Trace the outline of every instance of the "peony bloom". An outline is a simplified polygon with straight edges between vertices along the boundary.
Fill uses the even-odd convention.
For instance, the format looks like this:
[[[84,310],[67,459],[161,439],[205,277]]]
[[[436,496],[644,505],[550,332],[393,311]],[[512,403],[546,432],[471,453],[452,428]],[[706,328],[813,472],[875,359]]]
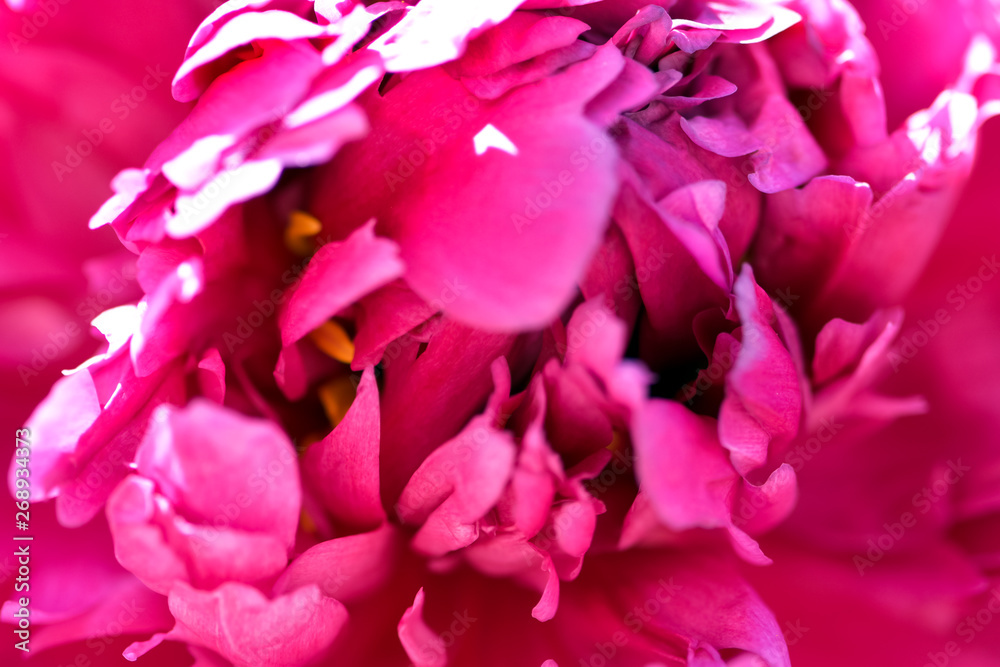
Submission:
[[[110,227],[133,257],[141,297],[101,312],[91,323],[108,340],[103,350],[57,381],[27,422],[33,437],[30,496],[65,533],[96,546],[86,562],[105,567],[156,609],[128,628],[127,660],[201,665],[600,666],[843,664],[842,608],[889,609],[888,638],[851,664],[883,664],[925,648],[906,634],[945,640],[964,610],[977,610],[995,577],[995,437],[995,382],[983,381],[982,400],[941,390],[954,348],[989,330],[987,313],[942,337],[939,356],[909,354],[908,311],[924,312],[955,271],[940,255],[946,225],[971,174],[980,128],[997,110],[997,36],[984,3],[955,8],[938,90],[887,104],[880,72],[881,49],[853,6],[841,1],[604,2],[233,2],[218,7],[197,27],[171,85],[174,97],[193,106],[141,165],[120,171],[90,227]],[[896,510],[936,474],[962,492],[916,528]],[[964,469],[950,429],[966,408],[976,420],[966,445],[980,472]],[[55,616],[41,619],[53,655],[82,636]],[[864,540],[880,540],[880,521],[900,545],[876,571]],[[52,574],[53,586],[80,586],[80,573],[67,566]],[[805,638],[804,616],[822,630]]]

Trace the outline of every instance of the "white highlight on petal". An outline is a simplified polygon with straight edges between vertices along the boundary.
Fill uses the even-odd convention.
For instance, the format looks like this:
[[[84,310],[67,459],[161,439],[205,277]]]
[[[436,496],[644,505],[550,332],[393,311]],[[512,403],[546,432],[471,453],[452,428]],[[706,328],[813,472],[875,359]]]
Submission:
[[[511,140],[492,124],[487,124],[473,139],[476,155],[483,155],[490,148],[494,148],[515,156],[518,154],[518,150]]]
[[[975,75],[980,75],[989,72],[993,67],[997,54],[988,37],[980,33],[974,36],[966,54],[965,67],[966,71]]]
[[[115,389],[110,397],[103,407],[103,409],[107,409],[111,403],[119,393],[122,387],[122,383],[118,383]]]
[[[178,266],[176,272],[178,277],[181,281],[181,286],[179,294],[179,300],[184,303],[188,302],[201,291],[202,283],[201,277],[192,264],[188,262],[184,262]]]
[[[128,339],[138,328],[141,319],[138,305],[124,305],[106,310],[93,319],[91,324],[99,330],[106,338],[109,344],[109,354],[124,346]]]
[[[98,329],[108,341],[108,348],[107,352],[93,356],[75,368],[61,371],[63,375],[70,375],[109,358],[128,343],[131,336],[138,333],[141,316],[140,308],[135,305],[124,305],[105,310],[91,321],[91,325]]]

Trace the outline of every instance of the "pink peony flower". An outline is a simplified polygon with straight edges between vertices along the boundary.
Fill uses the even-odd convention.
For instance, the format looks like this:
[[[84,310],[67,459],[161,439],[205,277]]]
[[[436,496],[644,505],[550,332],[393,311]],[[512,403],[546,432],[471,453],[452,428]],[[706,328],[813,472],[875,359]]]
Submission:
[[[77,599],[38,618],[47,656],[81,639],[110,636],[100,597],[81,588],[81,572],[146,599],[151,610],[114,651],[130,661],[206,665],[645,665],[893,664],[897,657],[988,664],[992,640],[957,652],[963,614],[987,608],[996,577],[995,375],[980,370],[971,391],[949,363],[966,343],[988,355],[990,257],[971,268],[953,263],[988,236],[985,197],[962,200],[982,126],[998,110],[996,31],[984,2],[945,11],[939,77],[886,102],[879,68],[886,49],[845,1],[565,2],[225,2],[196,29],[171,89],[191,110],[139,167],[122,170],[90,227],[110,227],[134,256],[140,296],[94,318],[107,347],[58,381],[27,422],[32,434],[30,492],[54,531],[91,545],[48,579]],[[950,249],[945,227],[959,201],[969,219]],[[865,649],[848,655],[843,636],[861,636]]]

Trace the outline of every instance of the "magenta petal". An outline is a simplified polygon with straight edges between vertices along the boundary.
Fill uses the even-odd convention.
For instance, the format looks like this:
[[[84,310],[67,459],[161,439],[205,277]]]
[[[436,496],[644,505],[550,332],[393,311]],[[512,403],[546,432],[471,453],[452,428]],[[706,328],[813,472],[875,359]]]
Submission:
[[[645,494],[663,522],[675,529],[722,527],[730,522],[730,514],[727,499],[737,480],[737,474],[726,459],[725,452],[719,444],[715,420],[696,415],[680,404],[670,401],[652,400],[635,417],[633,428],[637,459],[637,472]]]
[[[757,486],[744,480],[739,501],[734,500],[734,517],[742,530],[754,534],[768,531],[786,519],[794,508],[797,498],[797,480],[793,467],[784,463],[773,471],[764,484]],[[748,516],[744,518],[740,512],[745,512]],[[748,509],[746,503],[753,509]]]
[[[588,27],[585,23],[567,16],[547,16],[519,11],[492,30],[486,32],[470,42],[462,58],[453,65],[455,74],[461,77],[480,77],[495,73],[503,69],[532,59],[549,51],[573,44]]]
[[[739,117],[734,112],[716,117],[702,116],[696,116],[690,119],[681,118],[680,125],[689,138],[700,147],[726,157],[736,157],[749,154],[757,150],[762,146],[760,140],[754,136]]]
[[[698,265],[715,284],[728,289],[733,280],[728,247],[719,229],[719,224],[725,211],[727,189],[725,183],[715,180],[707,180],[690,184],[672,192],[659,202],[659,209],[664,212],[667,225],[696,261]]]
[[[168,547],[165,541],[162,529],[153,523],[156,512],[153,482],[135,476],[131,476],[120,484],[108,501],[108,521],[115,539],[116,557],[123,567],[133,572],[151,589],[165,595],[176,581],[188,581],[189,577],[184,561]]]
[[[726,397],[720,410],[719,431],[721,443],[731,452],[733,464],[742,475],[763,464],[767,458],[768,446],[772,439],[787,441],[796,435],[800,421],[802,399],[798,374],[791,356],[773,328],[774,308],[769,297],[754,282],[752,269],[747,263],[736,282],[734,289],[736,305],[742,324],[742,337],[739,355],[726,380]]]
[[[550,557],[544,556],[541,566],[546,575],[546,583],[541,597],[536,605],[532,609],[532,617],[539,621],[545,622],[551,620],[555,615],[558,609],[560,584],[556,568]]]
[[[751,160],[757,171],[749,176],[750,183],[763,192],[773,193],[803,184],[826,168],[826,157],[796,109],[784,96],[772,95],[765,100],[763,108],[750,130],[761,142],[764,148],[752,156]]]
[[[283,164],[277,159],[247,161],[230,169],[218,172],[213,178],[194,190],[178,192],[174,204],[177,214],[167,217],[165,231],[174,238],[187,238],[203,231],[223,216],[231,205],[246,201],[266,192],[276,184],[281,174]]]
[[[588,369],[578,365],[562,369],[555,360],[550,360],[543,372],[545,392],[547,400],[546,429],[548,439],[559,453],[572,457],[582,457],[609,445],[613,436],[611,420],[600,408],[604,402],[603,391]]]
[[[372,529],[386,520],[380,497],[379,474],[380,423],[378,389],[371,365],[364,370],[354,401],[341,422],[321,441],[310,446],[303,460],[304,475],[330,515],[340,523],[362,529]]]
[[[57,513],[60,523],[69,527],[82,525],[99,513],[104,503],[115,487],[129,472],[128,465],[134,456],[137,443],[141,441],[154,409],[162,403],[175,404],[183,401],[183,388],[177,375],[167,379],[156,391],[147,404],[106,443],[85,465],[81,466],[74,477],[65,484],[56,500]]]
[[[424,591],[422,587],[416,594],[413,604],[403,614],[398,624],[398,636],[407,654],[415,667],[445,667],[448,663],[446,648],[443,638],[432,630],[423,619]]]
[[[537,419],[530,424],[523,437],[515,471],[512,475],[506,509],[510,512],[513,524],[524,537],[529,539],[535,536],[544,526],[551,510],[556,490],[556,478],[562,474],[562,465],[557,455],[553,452],[545,441],[540,421],[542,416],[541,412]],[[543,395],[540,391],[536,394],[544,400]]]
[[[381,480],[385,504],[392,504],[420,465],[435,449],[455,436],[481,409],[492,392],[500,392],[505,399],[510,386],[503,388],[493,385],[496,377],[491,371],[491,365],[498,357],[511,355],[516,339],[512,336],[485,333],[445,320],[426,340],[426,349],[412,340],[391,357],[385,367],[385,381],[380,395],[381,413]],[[448,382],[441,382],[442,377],[450,378]]]
[[[90,428],[101,413],[101,407],[91,374],[85,369],[58,380],[47,397],[35,410],[27,422],[27,426],[33,435],[31,467],[34,482],[31,486],[31,501],[40,501],[54,495],[65,473],[66,459],[76,450],[79,439]],[[12,461],[8,474],[9,492],[14,493],[16,461]]]
[[[575,309],[567,325],[567,344],[565,358],[567,364],[577,363],[591,370],[601,379],[607,381],[614,375],[615,368],[620,362],[624,354],[627,343],[627,330],[613,312],[607,309],[601,300],[593,299],[582,304]]]
[[[635,293],[630,284],[636,271],[629,247],[619,227],[615,224],[608,228],[604,241],[595,255],[580,285],[580,289],[584,297],[589,300],[603,295],[607,308],[615,313],[630,331],[636,321],[642,302]]]
[[[155,494],[153,482],[136,476],[129,476],[108,499],[107,514],[114,538],[116,556],[119,562],[153,590],[166,595],[179,580],[204,588],[210,588],[226,581],[257,582],[278,573],[287,564],[287,547],[273,535],[249,532],[231,528],[194,525],[176,515],[164,498]]]
[[[636,266],[638,286],[651,328],[656,332],[657,355],[668,354],[670,346],[679,344],[693,347],[692,319],[698,313],[715,305],[722,306],[725,302],[725,290],[699,267],[699,259],[707,265],[714,263],[713,277],[725,275],[721,260],[725,255],[721,247],[714,247],[715,257],[713,261],[711,246],[715,246],[717,238],[707,229],[688,225],[678,220],[673,222],[692,243],[696,257],[675,234],[666,219],[668,215],[631,185],[624,183],[615,208],[615,218],[627,241]],[[673,289],[675,284],[685,284],[685,290]]]
[[[660,90],[656,79],[650,70],[630,59],[626,59],[621,74],[606,88],[587,104],[586,116],[601,125],[610,125],[618,119],[621,113],[643,107]]]
[[[454,60],[463,52],[467,41],[485,28],[499,24],[510,16],[522,0],[487,0],[472,6],[466,5],[459,9],[451,4],[451,0],[431,0],[409,10],[402,20],[373,43],[369,48],[381,54],[389,71],[415,71]]]
[[[513,470],[516,448],[510,433],[492,428],[488,419],[481,417],[472,420],[464,431],[430,455],[415,473],[401,495],[395,510],[402,521],[423,524],[414,541],[414,547],[426,553],[441,555],[447,552],[470,544],[478,533],[476,523],[499,501]]]
[[[197,378],[201,392],[204,396],[220,404],[224,404],[226,371],[224,363],[217,348],[210,348],[198,362]]]
[[[871,187],[845,176],[821,176],[810,181],[804,188],[787,190],[768,197],[754,251],[755,274],[767,285],[788,291],[803,300],[805,306],[815,300],[838,266],[849,244],[850,234],[871,204],[873,197]]]
[[[600,242],[614,190],[615,147],[599,128],[584,117],[582,107],[624,68],[622,56],[615,49],[601,49],[592,57],[538,83],[519,87],[495,101],[480,100],[439,69],[413,73],[380,96],[369,93],[361,99],[373,126],[382,127],[381,133],[346,147],[323,173],[323,181],[338,184],[320,191],[314,209],[320,219],[353,226],[375,216],[381,231],[399,242],[408,284],[430,304],[463,321],[490,330],[511,330],[543,326],[569,303],[591,255]],[[461,109],[463,114],[441,119],[432,109]],[[477,210],[478,224],[469,226],[465,210]],[[485,264],[477,259],[488,254],[499,260]],[[593,145],[585,154],[579,148]]]
[[[194,51],[189,53],[175,75],[172,88],[175,99],[184,103],[195,99],[203,90],[211,79],[212,64],[231,51],[256,39],[296,40],[321,37],[327,30],[288,11],[273,11],[248,12],[236,16],[224,24]]]
[[[410,340],[397,340],[435,314],[435,309],[418,296],[401,280],[397,280],[364,297],[357,305],[359,310],[356,323],[355,353],[351,368],[361,370],[367,366],[378,364],[386,353],[390,361],[400,354],[402,345]],[[391,345],[392,353],[387,352]]]
[[[385,525],[375,531],[342,537],[322,542],[304,552],[293,561],[274,585],[274,594],[283,594],[315,583],[324,594],[347,604],[363,600],[388,581],[396,564],[396,553],[400,544],[395,527]]]
[[[780,627],[771,612],[751,587],[727,564],[711,557],[697,558],[688,557],[682,559],[674,576],[665,583],[674,585],[677,596],[666,605],[660,618],[655,621],[658,626],[692,638],[694,643],[704,643],[720,648],[737,648],[759,656],[759,661],[749,663],[774,667],[786,667],[790,665],[787,648]],[[664,580],[650,576],[647,584],[646,600],[650,598],[656,585],[663,586]]]
[[[195,189],[209,180],[216,173],[223,149],[235,144],[258,128],[273,122],[296,105],[309,89],[312,79],[321,67],[320,56],[313,49],[273,41],[269,48],[258,58],[242,62],[215,80],[192,111],[167,139],[158,146],[145,165],[147,169],[162,169],[172,183],[186,189]],[[254,93],[263,87],[270,91],[266,97]]]
[[[516,88],[541,81],[576,63],[583,61],[592,56],[598,47],[588,42],[577,40],[566,46],[547,52],[530,60],[510,66],[495,73],[474,78],[464,77],[460,80],[466,88],[482,100],[496,100]]]
[[[889,311],[877,311],[866,323],[856,324],[837,318],[827,323],[817,336],[816,347],[812,367],[813,382],[817,385],[821,385],[848,371],[861,360],[863,354],[878,338],[890,324],[896,332],[900,329],[903,317],[901,310],[894,309]]]
[[[163,408],[155,414],[152,425],[137,452],[138,472],[157,483],[161,493],[190,520],[212,524],[220,517],[237,516],[229,518],[229,525],[235,529],[272,534],[290,548],[298,525],[301,495],[295,450],[282,430],[270,422],[249,418],[202,399],[195,399],[187,407],[179,409]]]
[[[283,344],[287,346],[302,338],[338,312],[366,294],[398,277],[403,272],[403,264],[399,261],[397,245],[390,240],[376,237],[373,222],[361,227],[343,242],[326,244],[314,255],[294,292],[279,317]]]
[[[347,619],[347,612],[341,603],[322,594],[317,586],[310,585],[269,601],[257,590],[243,584],[227,583],[212,592],[198,591],[183,584],[176,585],[169,595],[169,607],[178,623],[166,638],[189,642],[209,648],[236,664],[264,667],[280,667],[305,664],[332,643]]]

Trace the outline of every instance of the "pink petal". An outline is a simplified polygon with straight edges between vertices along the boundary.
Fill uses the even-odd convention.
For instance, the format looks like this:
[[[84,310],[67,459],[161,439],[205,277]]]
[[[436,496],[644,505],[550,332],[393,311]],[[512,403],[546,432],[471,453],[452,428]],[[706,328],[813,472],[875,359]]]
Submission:
[[[446,647],[443,638],[435,633],[426,623],[423,618],[424,592],[422,587],[416,594],[413,604],[403,614],[398,625],[398,631],[399,639],[415,667],[445,667],[448,663]]]
[[[495,73],[503,69],[532,59],[553,50],[573,44],[588,27],[585,23],[568,16],[548,16],[518,11],[497,26],[470,41],[463,56],[453,65],[455,74],[461,77],[479,77]]]
[[[381,54],[389,71],[415,71],[454,60],[464,51],[467,41],[486,28],[499,24],[510,16],[520,3],[520,0],[490,0],[474,5],[469,5],[458,0],[433,0],[410,9],[401,21],[368,47]]]
[[[403,264],[399,261],[397,245],[390,240],[376,237],[373,222],[357,229],[346,241],[326,244],[314,255],[294,292],[279,317],[283,344],[287,346],[302,338],[338,312],[366,294],[398,277],[403,272]]]
[[[745,265],[734,287],[737,308],[742,324],[742,346],[735,364],[726,378],[726,397],[720,410],[719,431],[721,443],[731,452],[733,464],[742,475],[765,463],[769,443],[773,440],[786,441],[797,433],[801,411],[801,393],[797,371],[790,354],[772,327],[773,309],[770,299],[755,283],[751,266]]]
[[[354,400],[343,419],[325,439],[310,446],[305,455],[303,463],[305,477],[332,517],[339,522],[362,529],[372,529],[386,520],[380,497],[379,474],[380,419],[378,390],[373,369],[370,365],[364,371]]]
[[[215,63],[231,51],[256,39],[271,39],[287,41],[320,37],[327,32],[324,28],[287,11],[271,11],[249,12],[234,16],[214,32],[211,37],[201,43],[198,49],[188,54],[175,75],[172,87],[174,98],[181,102],[192,101],[200,95],[220,70],[225,71],[225,66],[240,62],[237,58],[228,59],[221,67]]]
[[[620,53],[606,48],[593,57],[539,83],[523,86],[496,101],[479,100],[440,70],[419,71],[405,78],[381,97],[370,93],[362,100],[373,126],[383,128],[379,135],[346,147],[323,174],[323,180],[338,186],[323,189],[314,208],[319,218],[353,226],[374,216],[385,233],[399,242],[410,286],[428,302],[462,321],[492,330],[512,330],[544,325],[568,303],[606,224],[613,187],[614,150],[598,128],[582,117],[582,106],[609,83],[624,67]],[[470,228],[462,211],[479,210],[480,222]],[[485,265],[476,259],[482,252],[507,259]],[[476,148],[478,142],[500,138],[502,147]],[[431,113],[435,109],[450,109],[447,118]],[[507,185],[500,191],[493,186],[500,179]],[[585,155],[579,150],[593,144]]]
[[[490,366],[500,356],[511,356],[516,338],[505,335],[484,333],[446,320],[441,327],[431,335],[423,352],[417,356],[422,346],[415,344],[406,346],[386,367],[385,379],[381,395],[381,480],[384,495],[388,502],[394,501],[420,465],[435,449],[458,434],[473,416],[478,414],[494,387]]]
[[[643,490],[657,514],[668,526],[680,530],[694,527],[711,528],[729,524],[730,511],[726,500],[738,478],[719,443],[714,420],[696,415],[680,404],[670,401],[652,400],[636,415],[633,429],[637,460],[637,472]]]
[[[188,642],[209,648],[236,664],[274,667],[304,664],[329,646],[337,636],[347,619],[347,612],[339,602],[322,594],[316,586],[310,585],[269,601],[257,590],[243,584],[227,583],[210,592],[199,591],[178,583],[169,595],[170,610],[178,622],[165,638]],[[135,655],[140,652],[134,649],[125,653]]]
[[[395,507],[400,519],[406,522],[423,524],[414,541],[414,547],[423,552],[440,555],[448,551],[468,545],[476,536],[475,524],[497,503],[507,485],[515,460],[516,448],[510,433],[493,429],[485,418],[472,419],[463,432],[431,454],[414,474]]]
[[[212,524],[217,518],[235,514],[228,524],[235,529],[272,534],[290,548],[299,522],[301,495],[295,450],[282,430],[270,422],[249,418],[202,399],[196,399],[184,408],[173,409],[166,407],[157,411],[152,424],[137,453],[138,472],[156,482],[162,494],[190,520]]]
[[[390,361],[399,355],[401,343],[397,339],[429,319],[435,313],[434,309],[408,288],[403,281],[397,280],[362,298],[358,305],[358,313],[356,323],[355,354],[351,369],[360,370],[369,365],[377,365],[386,355]],[[392,352],[387,351],[392,345]]]
[[[388,581],[396,564],[396,552],[401,545],[395,528],[385,525],[377,530],[324,541],[309,549],[295,559],[274,585],[274,594],[284,594],[311,584],[316,584],[324,595],[348,604],[364,600]]]

